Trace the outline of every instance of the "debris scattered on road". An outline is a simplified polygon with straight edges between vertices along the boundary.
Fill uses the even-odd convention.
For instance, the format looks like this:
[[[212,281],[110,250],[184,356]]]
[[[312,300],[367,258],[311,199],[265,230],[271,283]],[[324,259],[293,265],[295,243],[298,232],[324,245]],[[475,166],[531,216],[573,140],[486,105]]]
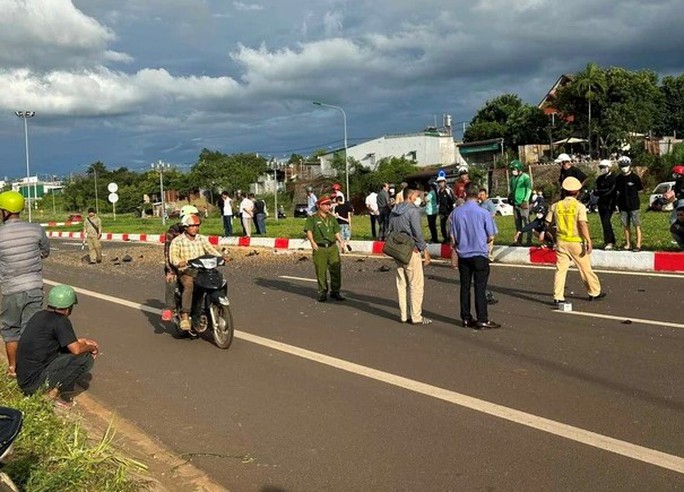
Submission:
[[[250,257],[252,256],[256,256],[260,254],[257,250],[251,250],[246,256]]]
[[[128,254],[127,254],[123,256],[122,261],[125,262],[131,262],[133,258]]]
[[[622,321],[622,324],[632,324],[632,321],[629,319],[624,319],[626,320]]]
[[[390,267],[386,265],[383,265],[377,270],[382,272],[386,272],[390,271]]]

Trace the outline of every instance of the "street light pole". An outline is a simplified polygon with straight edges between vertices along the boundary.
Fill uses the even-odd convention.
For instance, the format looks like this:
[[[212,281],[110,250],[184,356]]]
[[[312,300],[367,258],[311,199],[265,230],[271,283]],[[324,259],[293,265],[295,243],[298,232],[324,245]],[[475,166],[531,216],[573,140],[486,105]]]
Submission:
[[[95,167],[93,167],[94,177],[94,183],[95,199],[96,213],[99,217],[99,208],[98,197],[97,176],[97,171]]]
[[[156,164],[154,163],[150,166],[154,169],[159,172],[160,180],[161,205],[161,212],[162,224],[166,226],[166,215],[165,202],[163,182],[163,175],[164,169],[169,169],[170,165],[163,162],[160,159]]]
[[[54,174],[52,177],[52,188],[51,192],[52,196],[53,212],[53,216],[56,216],[55,197],[55,187],[56,177]]]
[[[28,221],[31,222],[32,220],[31,199],[30,180],[30,165],[29,154],[28,131],[28,125],[27,123],[28,119],[34,117],[36,113],[33,111],[16,111],[15,114],[18,117],[24,119],[25,139],[26,169],[27,183],[26,181],[27,189],[28,211]]]
[[[318,101],[313,101],[313,104],[319,106],[332,108],[338,110],[342,113],[343,118],[344,134],[344,154],[345,164],[346,186],[346,196],[347,202],[350,198],[349,183],[349,167],[347,151],[348,153],[347,128],[347,124],[346,113],[342,108],[338,106],[332,105]]]

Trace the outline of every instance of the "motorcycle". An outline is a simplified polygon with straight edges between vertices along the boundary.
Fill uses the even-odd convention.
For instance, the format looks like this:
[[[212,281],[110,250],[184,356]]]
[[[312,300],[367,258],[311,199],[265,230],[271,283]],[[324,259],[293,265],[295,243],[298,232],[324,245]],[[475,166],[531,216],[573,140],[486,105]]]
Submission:
[[[196,338],[210,329],[215,345],[222,349],[228,349],[232,343],[234,334],[234,325],[227,292],[227,282],[217,267],[225,265],[225,259],[210,255],[205,255],[188,262],[188,266],[198,271],[194,279],[192,310],[191,314],[192,328],[187,331],[180,328],[181,297],[182,295],[181,288],[178,284],[175,291],[176,307],[176,313],[172,323],[174,334],[177,338],[190,337]]]
[[[12,453],[13,444],[22,427],[23,421],[23,414],[18,410],[7,407],[0,407],[0,470],[5,461]],[[9,476],[0,471],[0,492],[18,492],[18,489]]]

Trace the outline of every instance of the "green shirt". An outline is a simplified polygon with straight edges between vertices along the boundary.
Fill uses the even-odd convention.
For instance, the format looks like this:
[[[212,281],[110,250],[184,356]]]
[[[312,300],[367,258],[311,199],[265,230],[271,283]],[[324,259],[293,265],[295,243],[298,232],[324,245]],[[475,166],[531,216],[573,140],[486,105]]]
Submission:
[[[531,181],[529,177],[526,173],[521,172],[518,176],[511,176],[510,181],[510,192],[509,196],[513,199],[513,203],[511,205],[519,206],[524,203],[528,202],[532,191],[531,186]]]
[[[330,214],[324,219],[319,213],[314,214],[314,215],[307,217],[304,229],[306,231],[312,231],[314,242],[319,243],[325,243],[334,244],[336,241],[336,233],[339,233],[341,229],[335,217]]]

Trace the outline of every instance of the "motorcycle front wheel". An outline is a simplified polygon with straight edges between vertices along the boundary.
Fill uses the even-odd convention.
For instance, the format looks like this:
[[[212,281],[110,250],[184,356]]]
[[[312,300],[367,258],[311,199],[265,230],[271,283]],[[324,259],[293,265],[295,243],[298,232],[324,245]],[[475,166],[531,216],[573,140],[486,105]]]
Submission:
[[[234,333],[234,325],[230,306],[218,304],[212,304],[210,308],[212,311],[212,319],[217,321],[216,322],[213,327],[213,338],[216,345],[222,349],[228,349],[232,344]]]

